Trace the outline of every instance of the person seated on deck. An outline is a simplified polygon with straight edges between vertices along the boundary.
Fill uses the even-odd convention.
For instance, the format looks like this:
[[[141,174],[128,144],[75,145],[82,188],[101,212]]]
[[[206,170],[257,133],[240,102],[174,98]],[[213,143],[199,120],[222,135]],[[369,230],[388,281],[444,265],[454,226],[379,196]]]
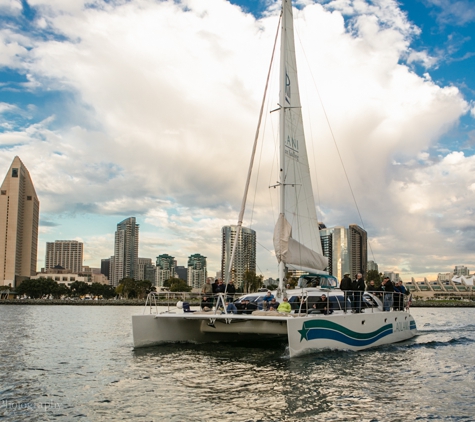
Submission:
[[[268,309],[269,308],[269,304],[274,297],[269,289],[266,294],[263,298],[263,304],[264,310]]]
[[[226,313],[231,314],[237,314],[238,312],[238,311],[235,305],[231,302],[227,300],[226,303]]]
[[[274,310],[278,310],[277,309],[280,304],[281,303],[277,302],[275,298],[272,298],[270,302],[267,303],[268,309],[269,311],[271,306],[272,307],[274,308]]]
[[[201,309],[204,311],[209,311],[212,309],[213,305],[213,300],[210,298],[206,296],[203,296],[201,303]]]
[[[239,305],[238,309],[238,313],[243,314],[252,314],[253,311],[257,310],[257,305],[253,303],[249,303],[251,302],[247,299],[244,299]]]
[[[288,302],[288,298],[284,296],[283,301],[278,307],[277,310],[279,312],[283,312],[290,313],[291,311],[291,306]]]
[[[319,300],[314,304],[315,308],[317,311],[317,313],[321,313],[327,315],[332,314],[334,310],[330,309],[330,305],[325,294],[322,294]]]

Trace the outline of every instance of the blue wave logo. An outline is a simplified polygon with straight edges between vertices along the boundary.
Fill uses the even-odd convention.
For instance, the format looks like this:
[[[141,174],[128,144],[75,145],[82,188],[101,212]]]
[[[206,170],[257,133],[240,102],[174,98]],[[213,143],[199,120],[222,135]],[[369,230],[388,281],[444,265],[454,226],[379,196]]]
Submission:
[[[301,330],[298,330],[301,335],[300,341],[305,340],[309,341],[319,339],[328,339],[337,341],[352,346],[366,346],[371,344],[384,337],[393,333],[393,324],[387,324],[375,331],[368,333],[357,332],[330,321],[320,320],[316,320],[314,321],[307,321],[303,323]]]

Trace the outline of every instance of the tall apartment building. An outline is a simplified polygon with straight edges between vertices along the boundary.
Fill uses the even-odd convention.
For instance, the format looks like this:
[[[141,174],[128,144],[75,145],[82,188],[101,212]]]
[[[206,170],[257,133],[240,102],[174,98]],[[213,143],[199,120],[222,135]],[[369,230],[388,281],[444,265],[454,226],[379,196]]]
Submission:
[[[39,213],[39,202],[29,173],[19,157],[15,157],[0,188],[0,285],[10,285],[14,288],[26,278],[36,275]]]
[[[110,282],[110,274],[111,258],[106,258],[108,259],[101,259],[101,274],[102,274],[107,277],[107,278]]]
[[[256,272],[256,232],[251,229],[243,227],[238,240],[236,254],[231,269],[229,280],[233,280],[236,287],[242,287],[245,271]],[[233,246],[236,240],[237,226],[232,225],[222,227],[222,244],[221,267],[222,280],[226,280],[232,253]]]
[[[322,254],[328,258],[328,266],[326,269],[330,274],[335,276],[338,280],[342,279],[345,273],[350,272],[350,259],[348,247],[348,229],[340,226],[329,228],[324,228],[320,230],[320,234],[322,245]]]
[[[157,257],[156,264],[156,287],[163,287],[165,281],[171,278],[176,278],[175,269],[175,265],[176,263],[175,258],[167,254],[162,254]]]
[[[195,254],[190,256],[188,260],[187,280],[187,284],[193,288],[201,288],[205,282],[207,275],[207,262],[205,257],[199,254]]]
[[[78,273],[82,271],[83,261],[83,243],[75,240],[57,240],[54,242],[46,242],[45,269],[51,269],[58,265],[62,266],[64,268],[69,270],[73,273]]]
[[[375,271],[379,272],[379,268],[377,263],[375,261],[371,260],[367,262],[367,271]]]
[[[182,280],[187,281],[188,279],[188,268],[184,266],[178,266],[178,264],[175,268],[175,270],[176,276]]]
[[[458,277],[463,276],[464,276],[468,277],[470,274],[468,267],[464,266],[455,266],[453,273],[453,275]]]
[[[350,269],[350,273],[352,277],[359,272],[360,272],[364,275],[367,270],[368,255],[367,250],[367,233],[364,229],[357,225],[353,224],[349,226],[348,233],[348,241],[350,260],[351,264]]]
[[[115,234],[114,257],[111,257],[111,284],[116,287],[123,278],[131,278],[138,279],[138,257],[139,235],[139,226],[136,222],[135,217],[130,217],[117,224],[117,229]]]
[[[146,280],[147,278],[145,277],[146,269],[148,266],[152,265],[152,259],[150,258],[138,258],[138,263],[137,280]],[[151,279],[153,280],[148,280],[153,282],[155,280]]]
[[[352,277],[359,272],[365,273],[367,268],[367,238],[366,231],[356,225],[350,225],[348,229],[341,226],[320,229],[320,234],[323,254],[328,258],[329,263],[326,270],[340,281],[346,272]]]

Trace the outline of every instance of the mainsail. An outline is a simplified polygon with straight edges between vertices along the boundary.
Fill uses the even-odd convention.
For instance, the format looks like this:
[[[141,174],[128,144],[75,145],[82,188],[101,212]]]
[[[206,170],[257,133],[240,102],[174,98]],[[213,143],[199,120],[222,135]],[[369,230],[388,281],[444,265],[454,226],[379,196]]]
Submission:
[[[284,0],[281,35],[280,94],[280,141],[281,145],[280,162],[280,186],[281,192],[280,215],[274,231],[274,245],[276,256],[279,262],[292,269],[301,269],[305,271],[315,271],[324,270],[328,264],[327,258],[323,256],[311,180],[304,134],[297,74],[294,37],[292,5],[291,0]]]

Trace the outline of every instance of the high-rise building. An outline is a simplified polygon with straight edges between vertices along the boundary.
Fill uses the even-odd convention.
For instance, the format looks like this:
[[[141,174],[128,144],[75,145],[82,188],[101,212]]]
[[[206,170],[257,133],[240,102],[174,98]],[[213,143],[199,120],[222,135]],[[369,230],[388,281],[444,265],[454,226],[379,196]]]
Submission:
[[[115,234],[114,258],[111,262],[111,284],[116,287],[123,278],[131,278],[138,279],[138,257],[139,235],[139,226],[136,222],[135,217],[130,217],[117,224],[117,230]]]
[[[162,254],[157,257],[156,264],[156,287],[163,287],[165,281],[176,277],[175,270],[175,262],[176,264],[175,258],[167,254]]]
[[[38,238],[39,208],[39,202],[29,173],[19,157],[15,157],[0,188],[0,285],[10,285],[14,288],[25,279],[36,274]]]
[[[256,273],[256,232],[251,229],[242,227],[238,242],[235,256],[232,265],[229,280],[233,280],[236,287],[242,287],[245,271]],[[221,267],[221,274],[226,281],[233,247],[236,237],[237,229],[236,225],[222,227],[222,244]]]
[[[368,258],[367,249],[367,233],[364,229],[357,225],[353,224],[349,226],[348,233],[348,249],[350,257],[350,264],[351,262],[350,273],[352,277],[359,272],[360,272],[364,275],[367,269],[367,262]]]
[[[101,259],[101,274],[102,274],[107,277],[107,278],[110,282],[110,272],[111,258],[106,258],[108,259]]]
[[[146,280],[145,275],[146,270],[147,266],[153,265],[152,264],[152,259],[150,258],[138,258],[138,263],[137,280]],[[151,279],[153,280],[148,280],[152,282],[155,280]]]
[[[187,284],[193,288],[201,288],[205,282],[207,275],[207,262],[205,257],[199,254],[195,254],[190,256],[188,260],[187,280]]]
[[[467,278],[470,274],[468,267],[461,265],[463,266],[455,266],[453,273],[453,275],[458,277],[463,276],[467,276]]]
[[[57,240],[54,242],[46,242],[45,269],[51,269],[58,265],[59,265],[73,273],[78,273],[82,271],[83,261],[83,243],[75,240]]]
[[[324,228],[320,230],[320,234],[321,238],[323,255],[328,258],[328,266],[326,269],[329,273],[334,276],[339,280],[343,279],[344,274],[350,272],[351,265],[348,244],[348,230],[340,226],[329,228]]]
[[[374,271],[379,272],[379,268],[377,263],[375,261],[369,260],[367,266],[367,271]]]
[[[359,272],[365,274],[367,267],[367,232],[357,225],[350,225],[348,229],[340,226],[328,228],[322,228],[320,232],[323,254],[328,258],[329,262],[327,270],[330,274],[336,276],[338,280],[342,279],[345,273],[349,273],[352,278]]]
[[[184,266],[176,266],[175,268],[175,272],[178,278],[179,278],[182,280],[187,281],[188,279],[188,268]]]

